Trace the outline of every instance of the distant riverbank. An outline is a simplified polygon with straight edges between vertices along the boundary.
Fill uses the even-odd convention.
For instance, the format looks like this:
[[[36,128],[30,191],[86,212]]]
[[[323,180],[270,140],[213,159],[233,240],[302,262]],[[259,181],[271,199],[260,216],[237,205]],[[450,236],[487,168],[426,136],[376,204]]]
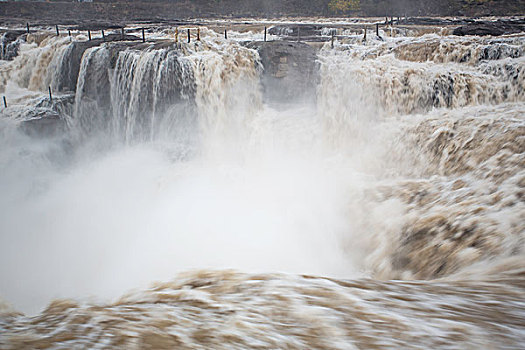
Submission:
[[[365,16],[390,17],[417,16],[421,17],[434,16],[514,16],[525,15],[525,0],[507,1],[448,1],[426,0],[421,1],[403,0],[392,1],[372,0],[360,0],[358,9],[344,12],[335,12],[329,5],[330,0],[314,0],[310,1],[290,0],[279,1],[273,0],[260,1],[254,0],[174,0],[169,2],[163,1],[106,1],[87,2],[0,2],[0,25],[9,26],[23,23],[29,21],[36,24],[47,25],[61,24],[66,25],[73,25],[86,21],[105,22],[116,25],[133,22],[143,22],[152,21],[157,22],[181,20],[192,18],[247,18],[262,17],[266,18],[311,16],[322,17],[347,16]]]

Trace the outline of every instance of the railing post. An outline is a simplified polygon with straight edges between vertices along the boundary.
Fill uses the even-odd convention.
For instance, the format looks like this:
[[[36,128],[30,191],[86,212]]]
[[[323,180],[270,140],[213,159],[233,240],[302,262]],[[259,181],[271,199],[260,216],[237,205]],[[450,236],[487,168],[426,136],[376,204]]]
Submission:
[[[142,42],[145,43],[145,31],[143,27],[142,30]]]
[[[51,87],[49,86],[48,85],[49,97],[51,104],[53,101],[52,93],[51,91]]]
[[[267,39],[267,28],[265,25],[264,30],[264,40],[266,43]]]

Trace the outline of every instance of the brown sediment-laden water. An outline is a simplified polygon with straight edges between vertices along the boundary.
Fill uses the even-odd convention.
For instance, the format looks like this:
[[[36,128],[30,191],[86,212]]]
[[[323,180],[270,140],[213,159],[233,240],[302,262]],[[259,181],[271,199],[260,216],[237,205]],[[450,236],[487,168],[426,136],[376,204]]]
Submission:
[[[426,348],[513,349],[524,347],[525,329],[525,36],[518,34],[495,37],[451,36],[448,29],[422,35],[415,30],[370,32],[367,37],[327,25],[320,33],[335,40],[314,44],[282,42],[272,33],[264,44],[262,32],[230,32],[228,36],[203,27],[186,42],[186,28],[149,30],[147,42],[117,33],[91,40],[81,33],[57,36],[49,32],[8,34],[0,66],[0,89],[8,104],[0,110],[0,297],[0,348],[308,349]]]

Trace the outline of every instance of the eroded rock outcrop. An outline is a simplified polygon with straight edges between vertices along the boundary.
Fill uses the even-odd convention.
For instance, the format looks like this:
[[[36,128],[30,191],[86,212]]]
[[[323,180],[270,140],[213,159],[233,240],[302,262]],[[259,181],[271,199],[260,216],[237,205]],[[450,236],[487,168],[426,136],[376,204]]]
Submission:
[[[18,55],[20,44],[20,39],[25,38],[25,31],[19,30],[9,30],[4,32],[0,38],[0,60],[11,60]]]
[[[454,35],[464,36],[465,35],[474,35],[483,36],[487,35],[498,36],[502,35],[509,34],[519,33],[525,31],[525,20],[517,21],[501,21],[487,22],[475,22],[464,25],[456,28],[453,32]]]
[[[317,52],[315,48],[305,43],[285,41],[263,42],[258,41],[248,44],[248,47],[256,49],[259,53],[264,70],[262,78],[262,83],[265,93],[266,99],[282,102],[315,96],[315,87],[318,79]]]
[[[59,92],[74,91],[76,90],[77,81],[81,63],[84,52],[90,48],[99,46],[106,42],[117,41],[136,41],[140,40],[137,36],[129,35],[112,34],[106,36],[105,39],[99,38],[88,41],[76,41],[71,43],[64,53],[62,60],[60,69],[58,71],[57,86],[55,87]]]

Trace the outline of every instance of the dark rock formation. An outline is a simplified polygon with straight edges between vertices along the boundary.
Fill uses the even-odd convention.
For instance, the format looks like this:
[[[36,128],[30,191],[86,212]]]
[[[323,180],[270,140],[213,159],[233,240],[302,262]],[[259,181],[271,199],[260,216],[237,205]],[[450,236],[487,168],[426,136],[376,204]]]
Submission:
[[[419,17],[409,17],[405,18],[394,19],[394,24],[413,25],[461,25],[473,22],[473,19],[459,19],[441,18]],[[391,19],[388,19],[389,24]]]
[[[72,115],[75,98],[75,94],[61,95],[53,96],[53,101],[48,98],[44,98],[38,102],[35,106],[13,107],[7,112],[10,118],[20,121],[19,129],[26,134],[32,137],[45,138],[61,136],[65,135],[67,131],[67,118]]]
[[[505,21],[499,20],[501,21],[487,22],[489,21],[479,22],[475,22],[467,24],[463,26],[457,27],[453,32],[454,35],[464,36],[465,35],[474,35],[483,36],[488,35],[497,36],[507,34],[519,33],[525,31],[525,20],[517,21]]]
[[[60,92],[75,91],[82,57],[85,51],[90,48],[100,45],[101,39],[82,42],[72,42],[67,49],[67,51],[64,56],[59,71],[59,79],[57,79],[57,85],[55,88]]]
[[[301,41],[324,41],[329,40],[331,35],[337,34],[337,29],[333,26],[328,26],[309,24],[284,24],[271,27],[267,32],[272,35],[277,35],[281,37],[285,40],[294,41],[294,40]]]
[[[47,108],[40,107],[32,109],[30,113],[25,117],[28,118],[20,123],[20,130],[32,137],[44,138],[62,136],[66,131],[66,122],[64,118],[60,116],[58,112],[52,110]]]
[[[99,38],[88,41],[72,42],[69,46],[61,64],[59,71],[59,77],[57,81],[57,85],[55,88],[60,92],[70,92],[75,91],[82,58],[83,55],[86,50],[93,47],[99,46],[105,42],[118,41],[137,41],[142,39],[132,35],[111,34],[106,36],[105,39]]]
[[[73,116],[73,109],[75,101],[75,94],[63,94],[59,95],[53,96],[53,99],[46,98],[42,99],[39,103],[36,104],[35,108],[44,108],[51,109],[54,113],[58,113],[62,118],[66,118],[66,116]]]
[[[0,59],[5,60],[11,60],[17,56],[18,54],[20,42],[19,39],[23,36],[25,36],[25,31],[21,30],[9,30],[4,32],[0,40]]]
[[[264,72],[261,80],[264,88],[266,98],[270,100],[281,102],[299,99],[316,95],[314,94],[318,75],[318,69],[316,61],[317,57],[316,49],[306,43],[283,41],[263,42],[259,41],[250,43],[246,46],[256,49],[259,53],[264,70]]]

